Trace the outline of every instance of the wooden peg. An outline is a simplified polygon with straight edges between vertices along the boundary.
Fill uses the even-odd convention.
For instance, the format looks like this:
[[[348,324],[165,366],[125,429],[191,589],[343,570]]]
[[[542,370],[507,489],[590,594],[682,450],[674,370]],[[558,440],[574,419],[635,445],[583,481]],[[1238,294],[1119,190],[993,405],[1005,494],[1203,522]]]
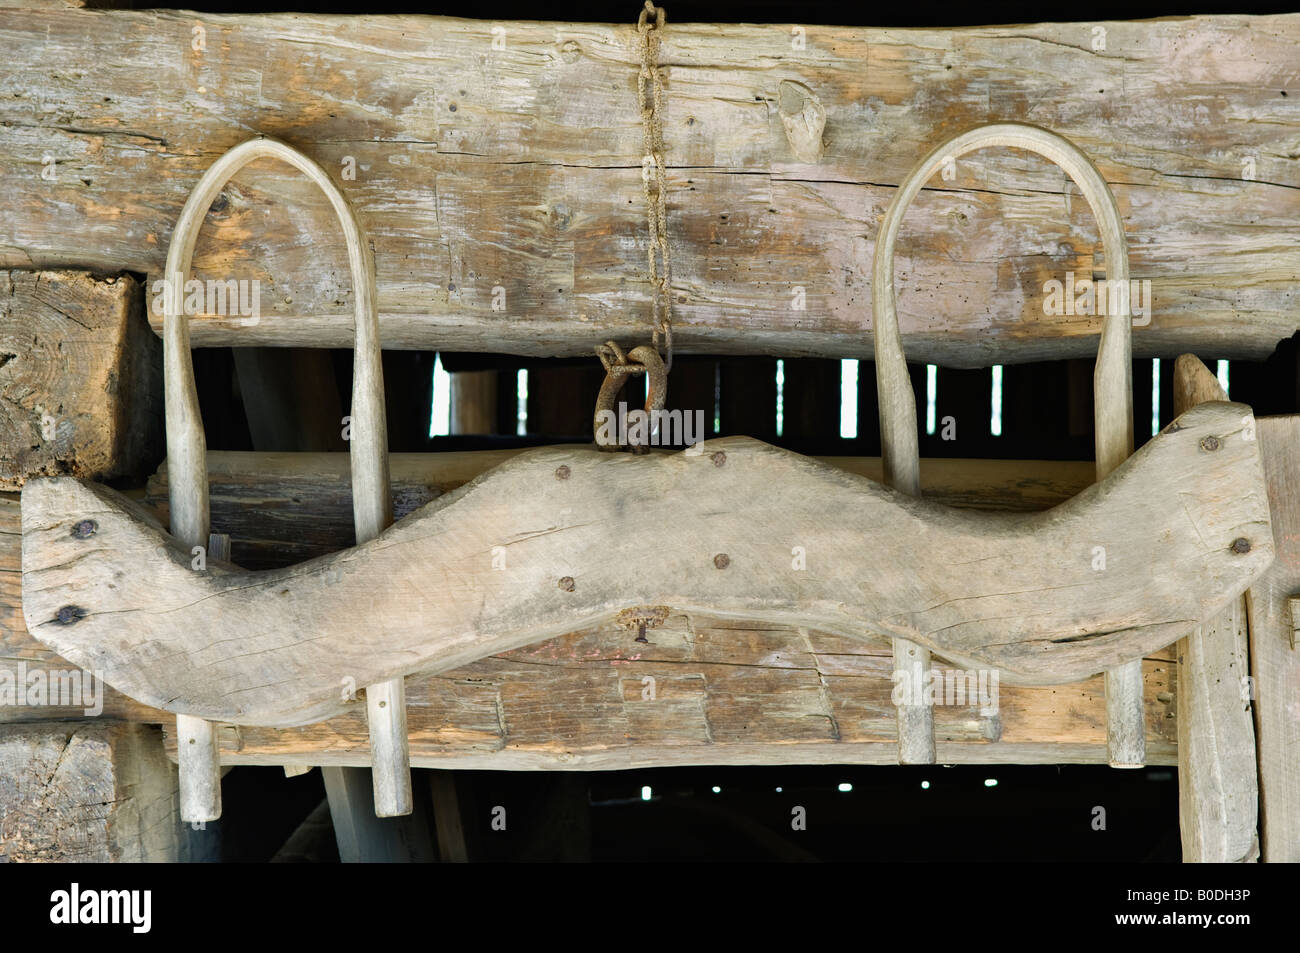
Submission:
[[[809,88],[800,83],[787,80],[781,82],[778,89],[778,108],[788,141],[795,156],[800,162],[813,163],[820,161],[824,150],[823,135],[826,117],[825,110],[818,98]]]

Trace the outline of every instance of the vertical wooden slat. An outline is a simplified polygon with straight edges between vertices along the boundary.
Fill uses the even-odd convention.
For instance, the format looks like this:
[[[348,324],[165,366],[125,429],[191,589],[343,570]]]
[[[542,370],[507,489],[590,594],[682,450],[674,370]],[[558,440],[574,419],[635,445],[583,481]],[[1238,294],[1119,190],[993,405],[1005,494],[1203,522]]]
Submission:
[[[1277,558],[1263,578],[1248,591],[1249,644],[1258,758],[1262,859],[1267,862],[1300,862],[1300,716],[1300,647],[1295,629],[1300,622],[1300,505],[1297,482],[1300,471],[1300,415],[1256,418],[1263,459]]]
[[[499,372],[492,370],[463,371],[450,374],[450,414],[449,429],[451,434],[491,434],[497,432]]]

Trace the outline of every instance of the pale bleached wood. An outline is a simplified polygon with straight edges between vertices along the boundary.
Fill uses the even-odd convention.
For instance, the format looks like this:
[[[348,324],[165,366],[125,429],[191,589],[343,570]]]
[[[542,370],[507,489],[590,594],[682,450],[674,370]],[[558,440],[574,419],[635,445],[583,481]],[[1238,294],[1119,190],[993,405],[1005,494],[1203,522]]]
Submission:
[[[184,12],[29,12],[0,19],[7,124],[0,127],[0,177],[18,188],[0,208],[0,265],[41,268],[70,262],[161,277],[166,238],[193,183],[212,160],[256,130],[288,140],[337,174],[355,165],[356,179],[341,180],[376,242],[381,330],[386,347],[581,355],[611,336],[627,344],[643,333],[645,247],[619,237],[643,234],[640,120],[636,110],[637,41],[633,25],[310,15],[227,16]],[[1111,184],[1135,236],[1134,276],[1151,280],[1157,307],[1135,343],[1138,356],[1171,356],[1186,351],[1261,360],[1293,332],[1300,180],[1294,155],[1300,16],[1188,16],[1148,22],[1052,23],[952,29],[880,29],[806,25],[801,50],[789,24],[675,24],[663,36],[676,349],[684,352],[868,357],[872,348],[869,263],[877,215],[918,157],[953,133],[994,119],[1032,122],[1060,131],[1093,157]],[[1004,150],[965,163],[916,207],[902,325],[911,359],[959,366],[1092,356],[1100,319],[1043,315],[1043,282],[1092,272],[1097,233],[1064,177],[1049,164]],[[262,323],[249,329],[230,316],[196,320],[195,344],[351,346],[352,328],[344,246],[327,203],[278,168],[252,168],[228,191],[199,254],[199,276],[262,279]],[[794,161],[779,113],[780,85],[788,80],[812,90],[826,111],[824,155],[814,167]],[[53,183],[40,178],[44,155],[56,160]],[[192,50],[196,23],[206,30],[206,52]],[[792,309],[796,287],[806,292],[807,312]],[[293,208],[264,220],[267,201]],[[494,287],[506,290],[504,309],[493,311]]]
[[[777,106],[790,148],[797,161],[805,163],[815,163],[819,161],[824,151],[823,135],[826,121],[826,112],[816,94],[801,83],[785,80],[779,84],[777,96]]]
[[[583,448],[531,451],[425,506],[368,543],[285,570],[256,574],[220,564],[195,574],[154,519],[112,490],[72,479],[33,480],[23,491],[23,608],[29,631],[77,664],[104,670],[107,681],[142,701],[232,722],[283,725],[314,720],[342,710],[336,687],[350,675],[358,685],[421,670],[439,670],[613,618],[628,607],[657,606],[861,635],[868,631],[918,642],[960,664],[999,668],[1008,681],[1064,683],[1173,641],[1240,592],[1270,564],[1274,553],[1256,443],[1228,440],[1217,454],[1202,453],[1199,440],[1237,428],[1251,415],[1243,404],[1210,404],[1191,410],[1104,481],[1044,515],[973,513],[930,504],[743,437],[711,442],[705,452],[635,458]],[[90,540],[74,538],[68,527],[89,515],[102,529]],[[808,546],[809,569],[792,571],[791,546]],[[1097,544],[1110,552],[1109,573],[1090,568]],[[714,464],[714,451],[726,453],[726,467]]]
[[[1300,651],[1293,642],[1295,618],[1289,610],[1300,593],[1300,495],[1297,491],[1297,476],[1300,472],[1300,415],[1260,418],[1256,424],[1262,449],[1278,559],[1270,570],[1250,588],[1247,599],[1256,737],[1258,754],[1262,860],[1269,862],[1300,862],[1300,717]]]
[[[220,763],[217,750],[217,725],[183,713],[176,716],[176,735],[180,742],[178,749],[180,818],[187,823],[200,824],[220,819],[222,811]],[[208,535],[206,558],[229,563],[231,556],[230,534],[221,533]]]
[[[1179,693],[1178,698],[1180,821],[1184,862],[1227,863],[1258,860],[1258,791],[1255,738],[1248,687],[1247,616],[1244,596],[1219,614],[1204,621],[1192,634],[1177,643]],[[1181,413],[1203,402],[1229,400],[1216,378],[1194,355],[1181,355],[1174,364],[1174,413]],[[1257,439],[1254,431],[1244,428],[1223,438],[1228,440]]]
[[[752,764],[795,758],[807,746],[809,761],[853,763],[858,756],[897,760],[889,642],[881,638],[845,639],[821,633],[739,626],[695,616],[689,628],[678,618],[653,633],[653,642],[630,646],[627,632],[612,625],[555,638],[431,677],[415,676],[407,682],[412,759],[423,766],[456,766],[565,768],[573,758],[660,766],[746,758]],[[313,533],[312,546],[327,554],[353,543],[347,454],[212,454],[213,522],[233,529],[236,552],[249,551],[242,527],[266,531],[268,502],[283,500],[287,508],[274,520],[289,539]],[[971,706],[936,708],[943,762],[1104,762],[1104,700],[1100,678],[1059,688],[1000,685],[1001,740],[992,755],[981,747],[989,741],[979,711]],[[1092,463],[925,460],[921,471],[932,500],[942,490],[950,502],[1031,510],[1064,500],[1092,482]],[[349,763],[369,767],[369,737],[363,706],[352,702],[339,717],[297,730],[241,728],[220,733],[222,760],[230,765],[245,757],[262,764]],[[21,612],[19,501],[0,497],[0,667],[17,677],[39,670],[49,679],[76,668],[27,634]],[[1172,651],[1152,652],[1146,664],[1150,764],[1174,764],[1176,728]],[[470,465],[486,454],[393,455],[395,509],[410,505],[407,475],[435,489],[488,468]],[[102,685],[103,718],[157,724],[173,718]],[[0,721],[84,718],[82,709],[0,706]],[[303,548],[265,539],[264,557],[278,566],[302,560]],[[840,466],[880,477],[879,461],[839,458]],[[174,731],[167,731],[168,752],[177,757]],[[653,701],[642,697],[651,683],[658,687]],[[320,528],[317,513],[335,514]],[[165,484],[156,497],[165,506]]]
[[[217,452],[208,454],[211,518],[235,536],[236,563],[249,569],[284,567],[355,544],[347,454],[338,453]],[[1015,511],[1043,510],[1069,499],[1093,482],[1096,467],[1089,461],[922,459],[921,472],[927,499],[964,508]],[[524,451],[523,449],[390,455],[394,514],[398,519]],[[879,457],[817,457],[818,462],[882,483],[883,473]],[[166,519],[168,480],[165,462],[150,480],[144,501]]]
[[[141,305],[142,285],[136,277],[123,274],[106,276],[80,271],[13,271],[0,271],[0,490],[19,490],[28,476],[71,474],[93,479],[146,475],[161,456],[159,344],[149,328]]]
[[[627,632],[612,625],[557,637],[433,676],[412,676],[407,683],[412,760],[420,766],[553,769],[585,764],[663,766],[690,763],[855,763],[860,757],[879,764],[897,760],[889,642],[882,638],[846,639],[821,633],[746,626],[695,616],[688,627],[680,616],[652,633],[650,644],[630,644]],[[1100,677],[1057,688],[1000,685],[1001,738],[991,752],[978,709],[970,705],[936,708],[939,747],[944,763],[1105,763],[1104,702]],[[357,700],[336,718],[295,730],[242,728],[219,733],[223,763],[291,764],[334,763],[369,767],[369,735],[363,705]],[[21,616],[18,502],[0,497],[0,669],[41,671],[48,677],[75,668],[28,635]],[[1044,506],[1044,489],[1064,499],[1091,482],[1091,464],[1057,473],[1066,464],[986,460],[970,472],[974,483],[954,486],[954,500],[1010,503],[1022,509]],[[240,497],[240,505],[256,510],[270,496],[303,497],[302,508],[290,511],[294,527],[313,525],[310,485],[289,480],[288,458],[304,460],[299,474],[318,472],[309,460],[339,461],[329,479],[347,488],[347,454],[239,454],[247,475],[285,480]],[[1151,764],[1176,764],[1176,726],[1172,652],[1166,648],[1147,660],[1147,743]],[[103,686],[103,718],[157,724],[172,721],[169,713],[147,707]],[[341,518],[316,543],[325,553],[348,546],[352,538],[350,500],[344,492],[337,506]],[[227,526],[232,503],[221,483],[232,459],[213,453],[213,520]],[[471,454],[407,455],[394,455],[395,499],[401,501],[403,474],[413,460],[442,461],[455,472]],[[83,717],[80,709],[0,707],[0,721]],[[952,485],[947,478],[968,472],[947,460],[921,462],[927,488]],[[167,731],[168,751],[177,758],[175,733]],[[657,688],[654,699],[643,697],[652,683]],[[431,462],[426,479],[440,478]],[[265,518],[247,524],[265,527]]]
[[[208,541],[209,515],[206,449],[190,353],[189,322],[182,309],[198,232],[214,200],[234,175],[251,162],[267,158],[283,161],[304,174],[329,200],[345,240],[354,298],[354,371],[349,435],[354,522],[358,543],[373,539],[392,522],[383,380],[375,296],[375,270],[372,250],[351,206],[326,172],[308,157],[281,142],[262,138],[248,141],[224,153],[201,177],[181,212],[168,247],[163,305],[164,377],[168,455],[173,470],[169,490],[172,535],[183,545],[200,545]],[[372,723],[376,812],[385,817],[409,814],[412,808],[409,762],[406,752],[404,697],[400,677],[373,685]],[[181,762],[183,818],[190,821],[210,821],[220,816],[220,787],[211,766],[216,764],[214,733],[183,714],[177,733],[186,739],[188,757]]]
[[[916,402],[902,345],[894,283],[895,246],[904,216],[923,187],[941,169],[954,170],[957,159],[982,149],[1006,147],[1034,152],[1054,162],[1079,186],[1099,225],[1109,281],[1118,283],[1128,294],[1129,264],[1124,230],[1114,196],[1091,160],[1076,145],[1048,129],[1004,122],[967,131],[935,147],[904,180],[882,220],[873,261],[872,294],[876,329],[875,356],[882,451],[887,484],[918,497],[921,492]],[[1099,345],[1094,380],[1095,393],[1097,477],[1100,481],[1132,452],[1131,315],[1127,304],[1106,315]],[[1141,764],[1144,735],[1140,696],[1135,700],[1126,693],[1141,690],[1140,661],[1128,662],[1124,674],[1109,680],[1112,701],[1107,704],[1112,720],[1125,719],[1111,732],[1112,764]],[[925,705],[899,705],[900,760],[904,763],[931,763],[934,757],[932,719]],[[896,662],[907,678],[923,679],[930,660],[923,648],[904,639],[895,641]]]
[[[935,760],[933,706],[922,698],[919,702],[913,699],[897,703],[898,763],[903,764],[932,764]],[[895,638],[891,640],[895,678],[901,677],[909,687],[926,686],[931,675],[930,652],[926,647],[907,639]]]
[[[200,824],[220,819],[222,810],[221,777],[217,735],[219,727],[211,721],[185,714],[177,714],[175,721],[178,746],[180,817],[185,823]]]
[[[348,453],[281,453],[209,452],[212,521],[233,536],[235,562],[250,568],[278,568],[355,545]],[[1069,498],[1092,482],[1092,464],[1079,462],[944,459],[922,459],[922,474],[929,500],[972,508],[1023,511],[1042,510]],[[29,635],[22,616],[20,507],[17,495],[0,494],[0,654],[17,678],[19,664],[51,674],[76,668]],[[391,454],[394,511],[400,518],[524,450]],[[171,719],[166,713],[144,706],[106,685],[101,687],[104,718],[157,723]],[[0,706],[0,722],[80,718],[81,708],[36,709]],[[837,468],[878,481],[882,476],[879,458],[826,457],[819,460]],[[164,461],[144,499],[167,523],[167,473]],[[752,662],[778,680],[783,670]],[[580,677],[573,669],[559,669],[556,677]],[[611,629],[609,638],[622,638]]]
[[[407,709],[403,677],[399,676],[367,685],[366,691],[368,723],[370,727],[372,776],[375,810],[377,817],[395,817],[412,814],[414,804],[410,767]]]

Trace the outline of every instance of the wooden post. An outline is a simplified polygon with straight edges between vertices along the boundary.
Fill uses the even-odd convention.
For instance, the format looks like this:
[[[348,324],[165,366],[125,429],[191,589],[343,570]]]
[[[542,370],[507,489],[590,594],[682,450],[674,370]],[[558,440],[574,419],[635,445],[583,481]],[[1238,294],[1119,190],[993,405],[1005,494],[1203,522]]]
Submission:
[[[1300,595],[1300,496],[1297,492],[1297,476],[1300,472],[1300,415],[1257,418],[1256,424],[1263,457],[1277,559],[1261,580],[1249,590],[1247,599],[1252,683],[1258,756],[1262,859],[1267,862],[1300,862],[1300,717],[1300,648],[1296,633]]]
[[[19,491],[28,478],[69,474],[93,480],[145,475],[162,454],[162,392],[159,342],[150,329],[144,312],[145,288],[131,275],[104,277],[80,271],[14,271],[0,271],[0,452],[0,491]]]
[[[37,862],[94,863],[119,862],[173,862],[184,859],[182,830],[177,814],[177,775],[166,759],[159,729],[150,726],[100,721],[6,725],[0,728],[0,837],[0,862]]]

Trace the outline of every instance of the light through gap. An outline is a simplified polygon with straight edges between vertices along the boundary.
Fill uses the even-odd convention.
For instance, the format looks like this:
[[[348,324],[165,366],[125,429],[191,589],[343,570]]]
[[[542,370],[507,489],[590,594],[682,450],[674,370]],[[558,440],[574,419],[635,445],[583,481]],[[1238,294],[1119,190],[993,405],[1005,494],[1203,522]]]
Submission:
[[[996,365],[991,368],[992,375],[991,388],[991,408],[990,431],[993,436],[1002,436],[1002,392],[1003,366]]]
[[[840,437],[844,439],[855,439],[858,435],[858,421],[857,417],[858,399],[858,377],[859,361],[855,359],[843,359],[841,363],[841,386]]]
[[[715,372],[714,379],[714,393],[713,426],[712,432],[715,436],[720,433],[721,413],[721,362],[714,362],[714,368]]]
[[[937,365],[929,364],[926,368],[926,431],[927,435],[933,435],[936,430],[937,373]]]
[[[434,437],[448,435],[450,420],[450,375],[443,369],[439,352],[435,357],[435,364],[433,369],[432,402],[429,436]]]
[[[1151,436],[1158,435],[1160,428],[1160,359],[1152,359],[1152,380],[1151,403],[1152,408],[1151,425]]]
[[[527,431],[527,423],[528,373],[526,369],[520,368],[517,374],[517,435],[525,435]]]
[[[781,437],[783,433],[783,397],[784,375],[784,361],[778,358],[776,366],[776,409],[775,432],[777,437]]]
[[[1218,360],[1216,370],[1218,380],[1225,394],[1229,394],[1229,362],[1226,360]]]

